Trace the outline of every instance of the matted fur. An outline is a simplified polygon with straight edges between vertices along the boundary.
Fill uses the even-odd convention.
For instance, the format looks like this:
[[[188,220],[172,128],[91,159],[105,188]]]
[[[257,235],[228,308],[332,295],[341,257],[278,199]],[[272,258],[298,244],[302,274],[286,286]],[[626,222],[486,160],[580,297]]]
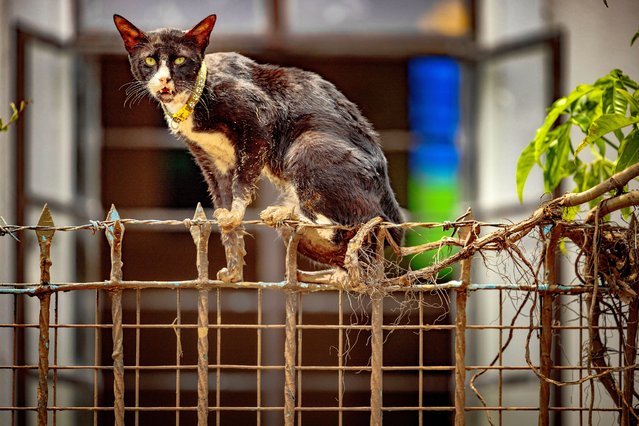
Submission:
[[[396,224],[401,221],[400,209],[390,186],[386,160],[380,147],[378,135],[356,106],[331,84],[316,74],[299,69],[260,64],[238,53],[216,53],[203,55],[216,18],[213,14],[187,32],[173,29],[164,29],[143,33],[123,18],[116,15],[115,20],[129,54],[132,72],[136,79],[147,84],[151,94],[173,112],[184,103],[195,81],[202,60],[206,61],[208,72],[205,89],[191,117],[174,130],[186,143],[206,179],[215,206],[243,216],[245,207],[253,200],[257,181],[263,174],[282,190],[284,204],[292,207],[294,216],[313,222],[346,225],[363,224],[376,215]],[[336,231],[329,235],[319,232],[309,232],[303,235],[299,246],[300,252],[321,263],[341,266],[348,241],[354,232]],[[170,92],[162,86],[166,93],[154,92],[160,72],[165,79],[168,73]],[[156,67],[150,66],[144,61],[150,56],[156,60]],[[401,240],[401,231],[395,228],[392,233],[397,241]],[[184,63],[175,65],[176,57],[185,57]]]

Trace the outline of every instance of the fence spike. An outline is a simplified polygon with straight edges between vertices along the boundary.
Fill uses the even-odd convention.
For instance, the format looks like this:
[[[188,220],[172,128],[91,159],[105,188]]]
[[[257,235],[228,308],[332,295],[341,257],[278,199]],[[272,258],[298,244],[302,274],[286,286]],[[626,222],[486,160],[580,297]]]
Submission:
[[[185,226],[187,226],[195,244],[195,247],[199,250],[201,237],[207,238],[211,233],[211,224],[207,223],[201,224],[203,225],[197,224],[189,223]],[[193,215],[193,221],[199,222],[203,222],[207,220],[206,214],[200,203],[197,203],[197,206]]]
[[[120,223],[119,221],[121,218],[115,206],[112,204],[108,212],[106,217],[106,221],[110,222],[114,222],[113,224],[106,227],[106,236],[111,247],[113,246],[115,237],[114,236],[115,232],[115,228],[116,222]]]
[[[49,340],[50,310],[50,302],[51,294],[47,291],[38,296],[40,301],[39,324],[39,341],[38,352],[39,356],[38,367],[37,413],[37,421],[39,426],[43,426],[47,424],[48,416],[47,412],[48,404]],[[51,280],[50,275],[50,268],[52,264],[50,254],[52,241],[55,231],[54,229],[38,229],[35,231],[38,241],[40,256],[40,266],[41,272],[40,281],[40,285],[44,287],[48,286]],[[53,227],[54,224],[52,216],[47,204],[45,204],[39,218],[37,225],[40,227]]]
[[[55,229],[38,229],[35,231],[38,241],[40,252],[41,284],[46,285],[50,282],[50,268],[52,263],[50,257],[51,242],[55,232]],[[53,220],[50,210],[47,204],[45,204],[40,215],[37,226],[42,227],[49,227],[51,228],[55,226]]]

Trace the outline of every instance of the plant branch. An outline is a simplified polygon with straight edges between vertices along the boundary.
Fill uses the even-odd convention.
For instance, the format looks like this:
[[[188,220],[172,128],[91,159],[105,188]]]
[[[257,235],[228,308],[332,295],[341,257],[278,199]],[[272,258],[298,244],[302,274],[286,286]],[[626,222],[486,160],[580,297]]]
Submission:
[[[597,206],[590,210],[587,215],[585,221],[586,223],[590,223],[595,219],[596,211],[599,210],[599,217],[604,217],[610,213],[620,210],[624,208],[639,205],[639,191],[635,190],[627,193],[604,200]]]
[[[551,202],[551,203],[556,202],[562,207],[572,207],[586,203],[593,200],[602,195],[612,190],[622,188],[631,180],[639,175],[639,163],[637,163],[612,176],[605,181],[581,193],[569,193]]]

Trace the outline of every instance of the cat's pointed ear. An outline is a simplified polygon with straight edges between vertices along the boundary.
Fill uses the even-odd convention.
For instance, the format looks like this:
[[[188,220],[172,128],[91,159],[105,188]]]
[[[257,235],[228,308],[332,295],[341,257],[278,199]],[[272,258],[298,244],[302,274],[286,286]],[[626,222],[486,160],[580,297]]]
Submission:
[[[214,14],[208,16],[186,33],[184,37],[192,40],[202,54],[205,50],[209,43],[210,34],[215,24],[216,20],[216,15]]]
[[[125,47],[128,52],[131,53],[135,47],[146,39],[146,35],[125,18],[119,15],[114,14],[113,18],[116,26],[124,42]]]

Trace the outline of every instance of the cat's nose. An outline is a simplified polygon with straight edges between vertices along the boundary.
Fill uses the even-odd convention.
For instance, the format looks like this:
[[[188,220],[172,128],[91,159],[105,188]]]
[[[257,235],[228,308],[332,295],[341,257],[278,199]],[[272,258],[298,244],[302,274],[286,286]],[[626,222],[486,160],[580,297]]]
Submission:
[[[160,78],[159,79],[160,83],[165,85],[169,83],[171,81],[171,77],[162,77]]]

